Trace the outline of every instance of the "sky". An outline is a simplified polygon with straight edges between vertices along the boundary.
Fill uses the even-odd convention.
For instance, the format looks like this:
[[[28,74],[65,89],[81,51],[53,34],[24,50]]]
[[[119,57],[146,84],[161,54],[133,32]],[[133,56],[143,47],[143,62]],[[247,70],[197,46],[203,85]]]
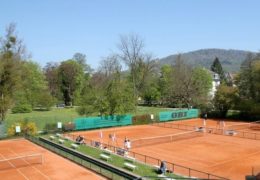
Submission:
[[[93,68],[97,68],[101,59],[111,54],[119,52],[118,47],[120,35],[138,34],[145,41],[145,50],[153,54],[156,58],[160,58],[177,53],[182,53],[200,49],[209,48],[237,49],[241,50],[260,51],[260,22],[259,0],[91,0],[46,0],[42,1],[28,0],[0,0],[0,36],[4,36],[6,27],[11,23],[16,23],[18,36],[23,39],[28,51],[32,56],[32,60],[37,62],[43,67],[49,62],[60,62],[71,58],[75,53],[79,52],[87,55],[87,62]]]

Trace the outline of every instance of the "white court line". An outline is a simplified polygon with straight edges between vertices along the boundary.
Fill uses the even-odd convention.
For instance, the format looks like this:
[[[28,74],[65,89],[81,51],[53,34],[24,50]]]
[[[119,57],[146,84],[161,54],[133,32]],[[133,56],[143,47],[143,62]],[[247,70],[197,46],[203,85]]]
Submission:
[[[29,178],[27,178],[19,169],[15,169],[27,180],[29,180]]]
[[[20,169],[16,169],[19,174],[23,176],[26,180],[30,180],[20,171],[18,170]],[[11,162],[7,161],[14,169],[15,167]],[[3,158],[5,161],[6,158],[1,154],[0,154]]]
[[[31,167],[33,168],[38,172],[44,177],[49,180],[51,179],[51,178],[42,172],[36,167],[32,165]],[[19,154],[16,153],[12,150],[10,150],[12,153],[18,156]],[[24,163],[25,161],[28,165],[29,163],[28,162],[24,160]]]

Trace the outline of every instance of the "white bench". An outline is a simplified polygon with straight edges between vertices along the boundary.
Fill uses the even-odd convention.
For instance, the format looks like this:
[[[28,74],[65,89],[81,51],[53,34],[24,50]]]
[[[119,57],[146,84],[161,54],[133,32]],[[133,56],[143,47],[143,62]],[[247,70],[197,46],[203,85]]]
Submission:
[[[105,152],[108,153],[114,153],[112,151],[108,149],[104,149]]]
[[[62,135],[58,133],[56,133],[57,138],[58,137],[62,137]]]
[[[58,140],[60,144],[63,144],[64,142],[64,140],[62,139],[60,139]]]
[[[126,162],[123,164],[128,168],[132,170],[134,170],[136,167],[136,165]]]
[[[135,159],[135,158],[130,156],[125,156],[127,160],[133,161],[134,163]]]
[[[107,161],[111,158],[109,155],[104,154],[100,154],[101,159],[103,159]]]
[[[163,178],[165,180],[175,180],[175,179],[168,177],[162,174],[161,174],[159,175],[158,176],[158,177]]]
[[[71,143],[71,147],[74,149],[77,149],[78,147],[78,145],[73,143],[72,145]]]
[[[53,140],[56,138],[53,136],[49,136],[50,139]]]

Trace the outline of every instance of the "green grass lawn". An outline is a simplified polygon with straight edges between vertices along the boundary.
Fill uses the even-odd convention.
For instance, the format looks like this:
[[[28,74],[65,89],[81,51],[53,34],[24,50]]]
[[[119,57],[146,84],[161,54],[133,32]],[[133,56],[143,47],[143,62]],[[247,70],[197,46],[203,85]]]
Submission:
[[[105,151],[100,149],[89,146],[79,145],[79,146],[76,150],[82,153],[92,157],[106,162],[107,163],[119,168],[126,169],[124,170],[129,170],[124,166],[124,162],[128,161],[127,159],[122,156],[117,155],[112,153],[109,155],[111,159],[107,161],[101,159],[100,154],[105,153],[107,153]],[[155,168],[149,165],[136,161],[133,162],[137,167],[133,172],[138,175],[143,176],[149,176],[154,177],[158,176],[158,175]],[[73,142],[69,140],[65,140],[63,144],[65,146],[69,148],[71,148],[71,145]],[[179,178],[181,177],[171,173],[166,173],[166,176],[174,178]],[[52,141],[58,144],[59,143],[58,140],[60,138],[56,138],[53,140]],[[44,138],[48,139],[50,135],[45,135]]]
[[[52,128],[48,126],[55,126],[58,122],[62,122],[64,123],[69,122],[73,122],[74,118],[81,117],[76,111],[76,108],[54,108],[50,111],[34,111],[30,113],[22,113],[12,114],[10,111],[7,115],[6,122],[5,121],[7,129],[9,127],[16,122],[22,121],[25,119],[36,123],[38,130],[43,130],[46,128]],[[134,115],[151,114],[155,114],[155,115],[162,111],[165,111],[174,110],[170,108],[150,107],[138,106],[136,110],[133,112],[128,113]]]

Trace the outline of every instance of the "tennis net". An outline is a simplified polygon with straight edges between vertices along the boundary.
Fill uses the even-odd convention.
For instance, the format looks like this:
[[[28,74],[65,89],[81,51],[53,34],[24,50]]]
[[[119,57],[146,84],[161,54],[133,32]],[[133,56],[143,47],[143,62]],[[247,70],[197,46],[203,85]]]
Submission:
[[[226,126],[226,128],[224,129],[231,130],[236,130],[249,129],[250,127],[250,123],[239,123],[241,124],[237,124]]]
[[[254,130],[260,130],[260,121],[254,121],[256,122],[252,122],[250,125],[250,128]]]
[[[187,139],[193,138],[201,136],[205,135],[204,134],[200,132],[196,131],[191,131],[193,132],[187,132],[175,134],[163,136],[159,136],[143,138],[134,140],[132,140],[132,147],[134,148],[139,147],[152,145],[156,144],[167,143],[169,142],[182,140]]]
[[[0,171],[3,170],[18,168],[29,166],[30,166],[38,164],[42,164],[43,162],[43,155],[41,154],[33,154],[31,155],[22,156],[6,159],[4,159],[0,160]]]

